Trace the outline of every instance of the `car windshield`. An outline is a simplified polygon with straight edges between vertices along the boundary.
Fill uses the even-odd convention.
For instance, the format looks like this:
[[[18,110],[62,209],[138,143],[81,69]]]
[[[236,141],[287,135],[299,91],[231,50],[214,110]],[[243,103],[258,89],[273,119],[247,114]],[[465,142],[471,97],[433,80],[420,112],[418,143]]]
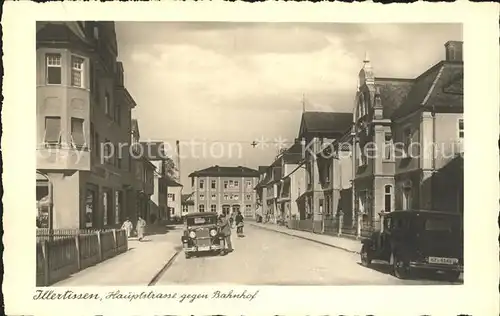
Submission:
[[[187,225],[190,226],[195,226],[212,224],[216,224],[216,217],[212,216],[211,217],[207,216],[201,216],[197,217],[193,217],[187,218]]]

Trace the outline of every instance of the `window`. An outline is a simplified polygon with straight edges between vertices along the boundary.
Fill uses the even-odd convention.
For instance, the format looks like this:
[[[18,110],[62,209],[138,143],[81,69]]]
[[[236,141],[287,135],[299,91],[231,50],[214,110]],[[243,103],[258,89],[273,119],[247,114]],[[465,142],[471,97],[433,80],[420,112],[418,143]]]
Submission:
[[[228,200],[229,198],[228,194],[224,194],[224,200]]]
[[[61,55],[59,54],[47,54],[46,57],[46,83],[49,84],[61,84],[62,82],[62,70]]]
[[[389,160],[393,159],[392,158],[392,136],[390,133],[386,133],[385,136],[385,140],[384,155],[384,159]]]
[[[199,194],[200,200],[204,200],[205,198],[204,194],[200,194],[200,196]]]
[[[167,195],[167,199],[170,201],[175,201],[175,195],[171,193],[168,193]]]
[[[224,185],[224,189],[228,189],[228,182],[226,179],[223,184]]]
[[[110,163],[111,161],[111,150],[110,143],[109,139],[105,139],[105,143],[103,149],[104,147],[104,159],[105,163]],[[145,178],[141,179],[144,180],[144,179]]]
[[[211,183],[211,189],[216,189],[216,180],[212,180]]]
[[[201,204],[200,204],[198,208],[199,208],[199,212],[204,212],[205,210],[205,205]]]
[[[93,29],[94,39],[97,39],[95,40],[99,39],[99,28],[98,26],[94,26]]]
[[[222,209],[223,213],[223,214],[228,215],[230,211],[230,206],[228,205],[223,205]]]
[[[115,156],[117,157],[117,168],[121,169],[122,167],[122,157],[121,159],[120,155]]]
[[[120,191],[115,191],[115,224],[119,224],[121,219],[120,217],[122,201],[122,192]]]
[[[78,87],[83,87],[83,69],[84,59],[76,56],[71,56],[72,69],[71,70],[71,86]]]
[[[61,118],[59,117],[45,117],[45,140],[44,138],[45,143],[50,144],[60,144],[61,142]]]
[[[105,93],[104,102],[104,106],[105,114],[109,116],[109,115],[111,115],[111,110],[110,99],[108,92]]]
[[[108,223],[108,214],[109,210],[108,197],[108,192],[106,191],[104,192],[103,193],[103,224],[105,227]]]
[[[463,139],[464,137],[464,121],[463,119],[459,119],[458,124],[458,135],[459,139]]]
[[[251,194],[247,194],[246,196],[246,200],[251,200],[252,198]]]
[[[211,206],[211,212],[216,212],[217,211],[216,206],[217,205],[213,204]]]
[[[204,180],[199,180],[199,187],[200,189],[204,189]]]
[[[211,197],[212,200],[216,200],[216,194],[212,194]]]
[[[405,157],[410,157],[410,152],[409,152],[411,144],[412,144],[412,136],[411,129],[407,128],[406,130],[405,128],[403,135],[404,147],[404,151]]]
[[[387,212],[391,212],[392,208],[392,187],[391,185],[387,185],[385,186],[384,205],[384,211]]]
[[[234,188],[239,188],[239,181],[234,181]]]
[[[121,123],[121,107],[118,105],[117,104],[114,108],[114,118],[115,120],[118,124],[119,126]]]
[[[74,147],[79,148],[85,146],[84,127],[84,120],[79,118],[73,118],[72,116],[71,121],[71,142]]]
[[[233,180],[229,180],[229,188],[233,188],[234,186],[234,181]]]
[[[252,181],[250,180],[246,180],[246,185],[247,189],[252,189]]]
[[[366,214],[368,209],[368,198],[367,194],[368,195],[366,190],[362,191],[360,191],[358,197],[359,206],[359,210],[362,214]]]
[[[182,211],[185,213],[189,212],[188,211],[188,206],[187,205],[183,205],[182,207]]]
[[[86,206],[85,215],[85,227],[88,228],[92,228],[93,226],[94,214],[94,210],[96,207],[96,191],[89,189],[88,188],[86,193],[85,208]]]
[[[408,210],[411,209],[412,205],[412,189],[410,186],[406,186],[404,187],[403,188],[403,208],[404,210]]]

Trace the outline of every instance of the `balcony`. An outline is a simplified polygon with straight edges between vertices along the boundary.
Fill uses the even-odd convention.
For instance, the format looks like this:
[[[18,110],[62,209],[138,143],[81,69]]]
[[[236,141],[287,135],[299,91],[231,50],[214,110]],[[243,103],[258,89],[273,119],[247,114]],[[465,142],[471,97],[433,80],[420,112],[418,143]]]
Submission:
[[[48,170],[70,170],[91,171],[91,162],[89,149],[85,147],[81,148],[75,148],[62,145],[58,145],[52,147],[42,146],[36,149],[37,161],[37,169]]]

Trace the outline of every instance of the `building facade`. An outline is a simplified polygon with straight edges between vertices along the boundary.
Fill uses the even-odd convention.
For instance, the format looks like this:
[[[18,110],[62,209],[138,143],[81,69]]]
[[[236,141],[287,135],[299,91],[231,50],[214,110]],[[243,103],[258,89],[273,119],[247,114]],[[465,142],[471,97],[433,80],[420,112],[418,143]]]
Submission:
[[[238,211],[245,217],[254,217],[256,206],[256,195],[253,188],[257,185],[259,175],[259,171],[242,166],[234,167],[216,166],[218,165],[201,170],[195,171],[188,176],[191,178],[192,183],[194,207],[196,211],[203,212],[214,212],[228,214]]]
[[[451,41],[445,44],[445,59],[435,65],[415,79],[408,97],[392,115],[393,125],[393,132],[398,142],[402,144],[401,153],[395,160],[395,191],[396,195],[395,204],[397,209],[410,209],[414,208],[463,213],[463,148],[464,130],[463,107],[463,75],[462,42]],[[451,169],[457,170],[456,174],[451,173],[449,177],[443,177],[444,172]]]
[[[37,178],[37,199],[43,197],[47,190],[47,184],[53,187],[53,228],[95,228],[112,227],[120,224],[129,211],[127,203],[132,185],[132,162],[128,151],[124,150],[122,155],[109,155],[110,146],[104,144],[128,144],[131,126],[131,110],[137,105],[124,86],[124,74],[123,65],[117,61],[117,48],[114,22],[37,22],[36,48],[37,68],[37,172],[44,175]]]
[[[183,185],[178,182],[171,177],[167,176],[167,196],[168,210],[170,218],[182,218],[182,193]]]
[[[343,135],[352,125],[352,113],[322,112],[304,112],[302,116],[299,132],[299,138],[302,142],[306,173],[306,192],[299,197],[299,203],[305,205],[305,219],[312,220],[313,231],[322,231],[323,227],[324,213],[326,209],[330,210],[333,206],[332,187],[333,168],[332,170],[333,158],[323,154],[325,149],[332,146],[331,145],[336,139],[340,139]]]
[[[184,216],[190,213],[196,212],[195,211],[193,197],[193,193],[189,193],[191,194],[182,194],[181,199],[182,212],[182,216]]]

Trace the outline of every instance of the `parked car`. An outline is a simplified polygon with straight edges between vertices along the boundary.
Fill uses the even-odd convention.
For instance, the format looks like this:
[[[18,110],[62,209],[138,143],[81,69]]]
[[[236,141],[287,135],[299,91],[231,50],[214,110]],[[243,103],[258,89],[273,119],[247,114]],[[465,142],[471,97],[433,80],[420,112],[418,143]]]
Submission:
[[[186,259],[188,259],[200,252],[216,252],[220,253],[223,248],[223,236],[221,236],[218,226],[218,216],[216,212],[198,212],[185,215],[185,226],[183,235],[181,238]]]
[[[413,270],[423,269],[433,271],[442,271],[451,281],[456,281],[463,271],[463,220],[461,214],[419,210],[409,210],[407,211],[395,211],[388,214],[384,217],[383,230],[374,232],[370,238],[362,240],[361,259],[362,265],[369,266],[373,260],[380,260],[388,262],[392,267],[392,271],[395,276],[402,279],[410,277]]]

